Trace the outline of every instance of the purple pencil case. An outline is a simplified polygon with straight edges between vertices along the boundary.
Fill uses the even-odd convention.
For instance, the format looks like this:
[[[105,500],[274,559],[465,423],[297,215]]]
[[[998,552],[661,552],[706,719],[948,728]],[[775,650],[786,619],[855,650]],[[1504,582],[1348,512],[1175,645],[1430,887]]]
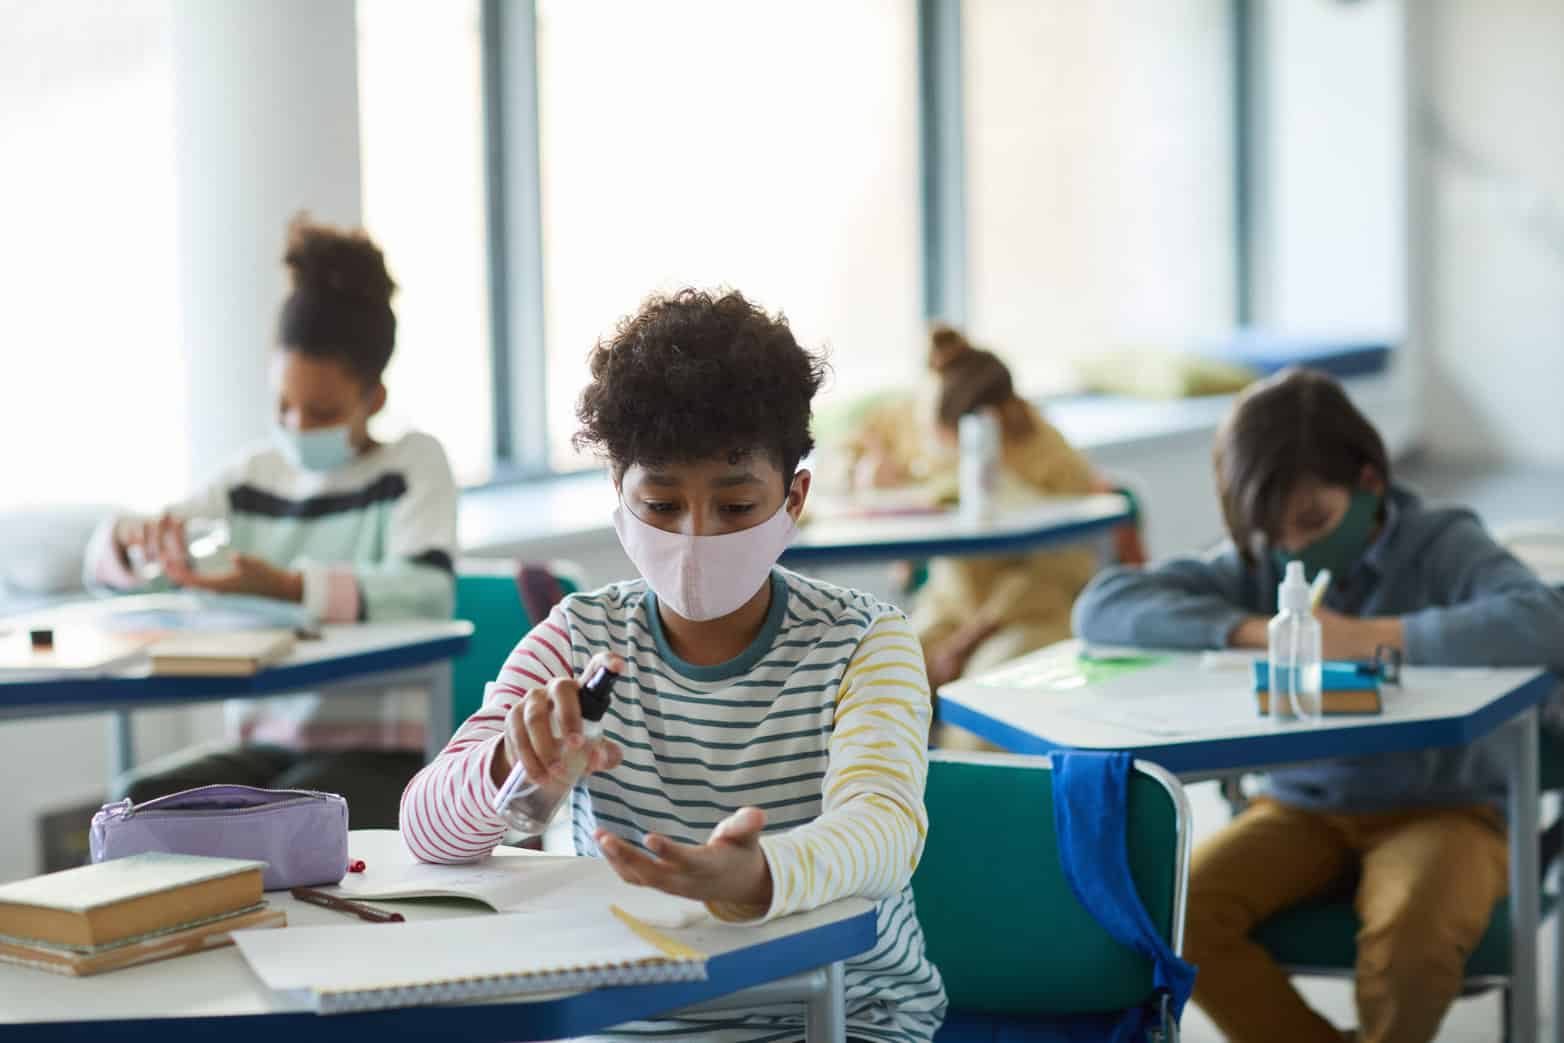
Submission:
[[[348,807],[341,795],[307,790],[271,790],[239,785],[211,785],[178,792],[134,806],[128,799],[104,805],[93,817],[89,841],[93,863],[145,852],[166,852],[264,861],[263,888],[269,890],[336,884],[344,877],[348,864]]]

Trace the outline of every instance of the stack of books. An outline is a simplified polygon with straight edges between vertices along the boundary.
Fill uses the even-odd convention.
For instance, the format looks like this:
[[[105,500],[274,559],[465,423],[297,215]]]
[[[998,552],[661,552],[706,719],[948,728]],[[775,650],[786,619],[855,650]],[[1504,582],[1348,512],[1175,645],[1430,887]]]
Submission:
[[[0,886],[0,960],[67,975],[89,975],[231,944],[230,932],[241,929],[285,926],[285,913],[269,908],[262,894],[263,862],[149,852]]]
[[[1329,661],[1322,664],[1321,676],[1321,713],[1326,716],[1351,715],[1375,715],[1382,713],[1381,690],[1377,669],[1368,664],[1342,661]],[[1256,695],[1259,713],[1264,716],[1270,714],[1269,663],[1263,660],[1255,663]]]

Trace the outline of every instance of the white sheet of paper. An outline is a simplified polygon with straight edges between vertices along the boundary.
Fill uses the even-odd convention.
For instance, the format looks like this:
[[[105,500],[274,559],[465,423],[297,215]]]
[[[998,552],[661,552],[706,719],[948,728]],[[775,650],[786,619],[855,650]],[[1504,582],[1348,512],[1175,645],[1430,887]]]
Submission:
[[[1208,650],[1200,654],[1200,666],[1202,670],[1215,671],[1252,671],[1255,663],[1264,659],[1265,655],[1257,651],[1229,650]]]
[[[1130,729],[1154,736],[1179,737],[1254,725],[1260,717],[1252,697],[1238,700],[1217,696],[1205,701],[1156,695],[1096,699],[1070,708],[1067,712],[1075,716]]]

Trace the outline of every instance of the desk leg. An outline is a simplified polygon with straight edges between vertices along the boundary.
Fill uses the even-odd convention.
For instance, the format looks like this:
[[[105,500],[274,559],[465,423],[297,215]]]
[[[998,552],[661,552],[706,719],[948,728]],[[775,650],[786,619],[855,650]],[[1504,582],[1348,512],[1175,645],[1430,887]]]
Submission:
[[[111,712],[108,740],[109,768],[108,799],[113,799],[115,786],[133,769],[135,762],[132,712],[128,709],[117,709]]]
[[[428,672],[425,756],[427,761],[432,761],[441,752],[451,736],[454,729],[452,718],[453,712],[452,667],[448,661],[435,664]]]
[[[1538,711],[1531,708],[1508,726],[1513,751],[1507,766],[1508,779],[1510,854],[1510,905],[1512,924],[1512,973],[1510,993],[1510,1020],[1513,1043],[1535,1043],[1538,1037],[1538,935],[1540,916],[1540,889],[1538,867],[1539,774],[1538,761]]]
[[[808,1001],[806,1020],[806,1043],[845,1043],[846,1036],[845,1020],[846,1016],[843,966],[841,962],[834,962],[817,972]]]

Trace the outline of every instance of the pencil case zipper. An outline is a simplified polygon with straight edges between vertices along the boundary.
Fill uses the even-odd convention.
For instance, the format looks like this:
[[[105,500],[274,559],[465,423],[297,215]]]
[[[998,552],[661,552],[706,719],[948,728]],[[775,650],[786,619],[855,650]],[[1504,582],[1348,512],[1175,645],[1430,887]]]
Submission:
[[[167,798],[157,798],[139,805],[133,804],[128,798],[109,804],[103,809],[110,818],[122,821],[141,816],[203,815],[217,813],[228,815],[247,814],[297,806],[307,803],[327,801],[332,795],[319,791],[301,790],[271,791],[275,794],[297,794],[284,799],[244,806],[223,806],[215,803],[205,806],[154,806]]]

